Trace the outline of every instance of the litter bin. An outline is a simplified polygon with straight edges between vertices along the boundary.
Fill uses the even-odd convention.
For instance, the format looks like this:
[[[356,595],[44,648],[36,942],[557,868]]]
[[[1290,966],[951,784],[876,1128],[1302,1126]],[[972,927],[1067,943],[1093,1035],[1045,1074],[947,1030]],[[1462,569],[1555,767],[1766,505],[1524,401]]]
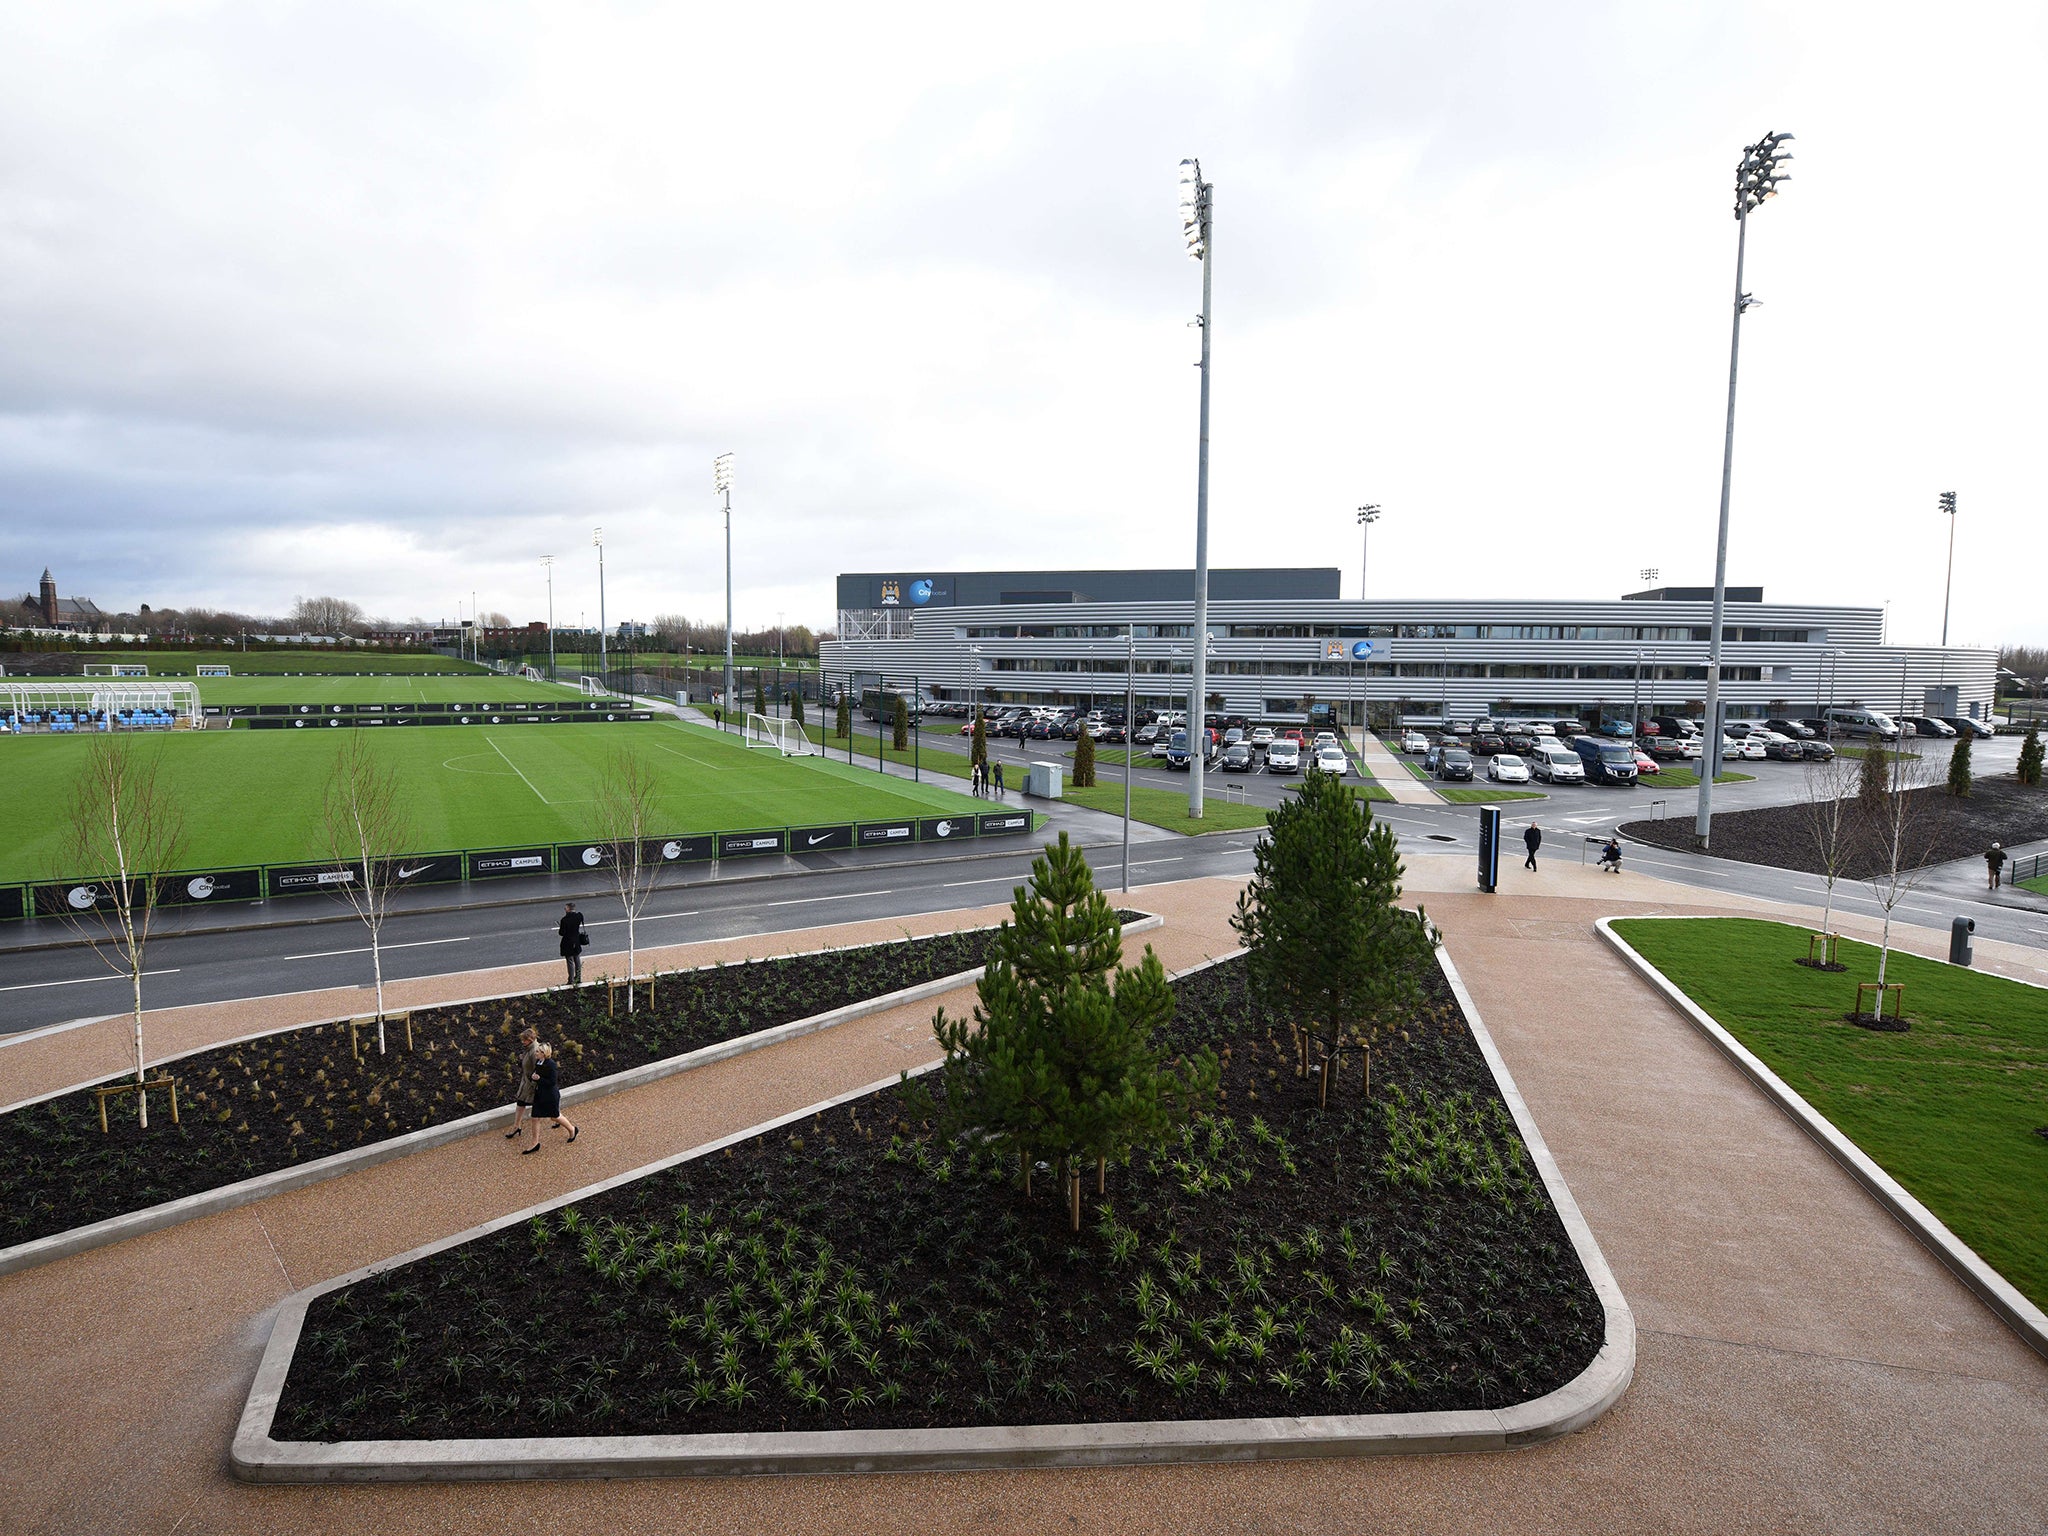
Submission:
[[[1950,949],[1948,958],[1950,963],[1967,967],[1972,964],[1973,954],[1971,935],[1975,926],[1974,919],[1958,917],[1952,920]]]

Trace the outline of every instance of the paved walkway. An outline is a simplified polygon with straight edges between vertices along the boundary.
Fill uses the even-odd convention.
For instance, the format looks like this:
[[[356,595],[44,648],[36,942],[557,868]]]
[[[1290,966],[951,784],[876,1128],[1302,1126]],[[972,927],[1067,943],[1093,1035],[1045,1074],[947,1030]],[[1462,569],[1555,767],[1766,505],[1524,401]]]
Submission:
[[[1410,886],[1424,896],[1635,1310],[1641,1331],[1636,1383],[1617,1409],[1587,1431],[1533,1451],[1497,1455],[1027,1473],[424,1487],[246,1488],[225,1476],[222,1459],[276,1301],[291,1289],[928,1058],[928,1002],[583,1106],[580,1142],[521,1160],[494,1136],[463,1143],[0,1281],[0,1351],[9,1362],[13,1409],[0,1459],[0,1532],[495,1532],[523,1524],[607,1531],[1186,1531],[1707,1532],[1763,1531],[2040,1532],[2048,1502],[2048,1364],[2027,1350],[1686,1024],[1652,996],[1590,930],[1607,913],[1700,910],[1695,891],[1560,865],[1514,876],[1498,898],[1472,894],[1466,859],[1414,860]],[[1230,882],[1194,881],[1140,893],[1169,923],[1151,939],[1174,967],[1229,949]],[[542,1315],[576,1304],[547,1270],[504,1277]],[[2015,969],[2038,958],[2000,945],[1986,962]]]
[[[1358,736],[1358,755],[1363,766],[1392,797],[1395,802],[1403,804],[1438,805],[1444,803],[1432,789],[1415,778],[1402,759],[1371,731],[1359,731]]]

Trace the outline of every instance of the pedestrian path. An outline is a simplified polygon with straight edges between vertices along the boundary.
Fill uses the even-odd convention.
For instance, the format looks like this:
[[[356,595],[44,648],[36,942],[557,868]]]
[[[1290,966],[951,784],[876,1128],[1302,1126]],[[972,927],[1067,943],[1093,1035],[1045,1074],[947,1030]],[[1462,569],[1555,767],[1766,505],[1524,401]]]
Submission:
[[[1397,756],[1371,731],[1360,731],[1358,739],[1358,755],[1363,766],[1391,796],[1397,804],[1438,805],[1443,803],[1435,792],[1412,775],[1403,760]]]
[[[932,1058],[931,1010],[966,1006],[971,992],[896,1010],[578,1107],[579,1142],[524,1159],[493,1135],[454,1145],[0,1280],[0,1342],[19,1404],[0,1463],[7,1492],[0,1528],[52,1534],[128,1530],[456,1536],[536,1523],[568,1529],[1043,1532],[1356,1531],[1391,1510],[1404,1532],[1707,1531],[2034,1531],[2048,1498],[2048,1369],[1592,933],[1596,916],[1733,909],[1639,874],[1597,875],[1563,864],[1516,878],[1495,898],[1471,892],[1468,860],[1419,858],[1409,871],[1629,1299],[1640,1327],[1635,1385],[1617,1408],[1589,1429],[1532,1451],[1457,1456],[920,1475],[294,1488],[249,1488],[226,1477],[223,1459],[277,1301],[294,1289]],[[1144,889],[1140,903],[1166,920],[1148,939],[1175,969],[1230,949],[1234,881],[1204,880]],[[580,1301],[572,1265],[554,1262],[497,1278],[545,1341],[569,1335]]]

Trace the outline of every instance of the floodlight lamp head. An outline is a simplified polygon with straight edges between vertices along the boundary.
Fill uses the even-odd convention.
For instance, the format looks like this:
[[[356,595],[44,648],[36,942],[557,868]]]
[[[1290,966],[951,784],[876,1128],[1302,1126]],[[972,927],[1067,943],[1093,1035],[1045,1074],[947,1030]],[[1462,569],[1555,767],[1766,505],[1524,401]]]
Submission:
[[[1953,516],[1957,511],[1957,497],[1954,491],[1940,493],[1939,500],[1939,509],[1942,513]]]
[[[730,453],[718,455],[714,460],[714,489],[719,492],[730,491],[734,480],[734,456]]]
[[[601,548],[603,544],[603,532],[601,524],[593,529],[593,546]]]

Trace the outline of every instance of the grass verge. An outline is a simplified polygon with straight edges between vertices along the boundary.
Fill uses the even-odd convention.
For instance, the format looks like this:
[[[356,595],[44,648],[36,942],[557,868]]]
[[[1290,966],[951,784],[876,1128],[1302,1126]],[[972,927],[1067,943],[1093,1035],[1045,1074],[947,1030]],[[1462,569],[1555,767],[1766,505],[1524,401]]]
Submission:
[[[1669,766],[1664,766],[1657,775],[1639,780],[1641,786],[1647,788],[1678,788],[1697,787],[1700,778],[1694,770]],[[1740,772],[1722,771],[1716,773],[1714,782],[1718,784],[1754,781],[1754,775]]]
[[[1868,1031],[1846,1022],[1858,981],[1876,979],[1877,950],[1846,939],[1839,950],[1846,973],[1823,973],[1794,963],[1805,951],[1805,929],[1753,919],[1616,920],[1614,930],[1852,1140],[2037,1305],[2048,1306],[2048,1139],[2037,1133],[2048,1115],[2048,990],[1893,951],[1886,978],[1904,983],[1908,1032]]]

